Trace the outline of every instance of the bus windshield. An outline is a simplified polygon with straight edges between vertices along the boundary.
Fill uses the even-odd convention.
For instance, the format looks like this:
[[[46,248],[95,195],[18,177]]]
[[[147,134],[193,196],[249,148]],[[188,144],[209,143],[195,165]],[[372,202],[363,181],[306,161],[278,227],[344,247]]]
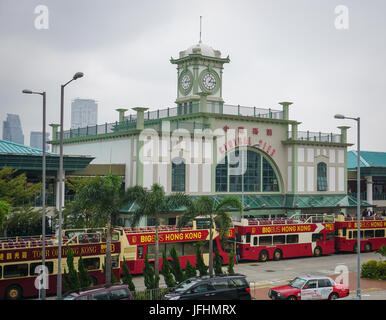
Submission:
[[[306,281],[305,279],[297,278],[296,278],[291,281],[290,281],[288,285],[295,288],[299,289],[303,287],[303,286]]]

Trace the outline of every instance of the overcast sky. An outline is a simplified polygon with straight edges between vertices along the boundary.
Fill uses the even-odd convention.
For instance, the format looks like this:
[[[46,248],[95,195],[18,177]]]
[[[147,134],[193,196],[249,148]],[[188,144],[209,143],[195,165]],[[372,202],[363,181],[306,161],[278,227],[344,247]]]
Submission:
[[[168,60],[199,41],[199,15],[203,16],[202,41],[230,58],[230,63],[225,65],[223,77],[223,97],[226,103],[277,109],[280,101],[291,101],[290,118],[302,122],[298,130],[340,133],[336,126],[349,125],[348,141],[356,144],[356,121],[333,119],[334,114],[339,113],[354,117],[361,117],[361,150],[386,151],[386,89],[386,1],[300,0],[240,0],[236,1],[198,0],[143,0],[139,1],[119,0],[106,1],[94,0],[16,0],[0,0],[0,132],[7,113],[15,113],[20,115],[25,141],[28,146],[30,131],[41,131],[41,96],[22,95],[21,91],[26,88],[37,91],[47,91],[47,123],[59,123],[60,85],[70,80],[75,72],[84,72],[85,76],[67,86],[65,93],[65,130],[70,128],[71,101],[77,97],[97,100],[99,107],[98,124],[119,120],[115,109],[145,106],[154,109],[175,106],[177,87],[176,67]],[[39,4],[48,7],[48,29],[37,29],[34,22],[40,15],[34,11]],[[341,5],[349,11],[334,10]]]

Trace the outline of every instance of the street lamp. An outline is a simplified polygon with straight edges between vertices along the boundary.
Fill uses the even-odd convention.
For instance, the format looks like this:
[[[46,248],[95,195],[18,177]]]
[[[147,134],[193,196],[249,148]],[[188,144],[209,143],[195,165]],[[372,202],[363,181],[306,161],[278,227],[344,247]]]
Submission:
[[[21,92],[27,94],[37,94],[42,95],[43,99],[43,122],[42,152],[42,211],[42,272],[45,273],[45,237],[46,229],[45,225],[46,215],[46,92],[35,92],[26,89]],[[39,295],[42,300],[45,300],[46,295],[45,286],[45,281],[43,281],[43,286],[40,288]]]
[[[333,118],[340,119],[349,119],[357,121],[357,299],[359,300],[361,299],[360,278],[360,252],[361,248],[360,243],[360,117],[357,118],[347,117],[341,114],[336,114]]]
[[[71,82],[80,78],[84,75],[81,71],[74,74],[72,79],[63,85],[61,85],[61,94],[60,117],[60,147],[59,170],[58,174],[59,176],[59,204],[58,239],[58,263],[57,286],[57,297],[61,299],[62,293],[62,272],[61,268],[62,248],[62,212],[63,190],[63,185],[64,181],[63,172],[63,133],[64,127],[63,129],[64,115],[64,88]]]

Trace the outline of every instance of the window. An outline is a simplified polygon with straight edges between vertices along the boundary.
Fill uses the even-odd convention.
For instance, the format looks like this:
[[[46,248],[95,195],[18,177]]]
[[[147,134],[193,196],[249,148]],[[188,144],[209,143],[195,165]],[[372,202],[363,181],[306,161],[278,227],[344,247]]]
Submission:
[[[326,241],[334,241],[334,233],[326,233]]]
[[[364,237],[367,238],[374,238],[374,230],[365,230],[364,233]]]
[[[174,158],[172,161],[172,185],[171,189],[173,193],[174,192],[185,191],[185,175],[186,169],[185,162],[183,158]]]
[[[326,163],[322,162],[319,162],[317,166],[317,190],[320,191],[327,191],[328,187],[327,182],[327,167]]]
[[[216,192],[279,192],[279,184],[277,176],[274,169],[268,160],[258,152],[250,150],[241,150],[237,149],[231,152],[218,163],[216,167]]]
[[[131,297],[130,296],[127,290],[122,288],[122,289],[111,290],[110,293],[110,299],[113,300],[118,300],[123,299]]]
[[[185,243],[184,244],[184,249],[183,247],[184,255],[195,255],[196,253],[196,248],[195,246],[196,242],[187,242]]]
[[[260,237],[259,238],[259,245],[272,245],[272,236],[262,236]]]
[[[385,230],[383,229],[379,230],[375,230],[375,237],[385,237]]]
[[[103,292],[101,293],[96,293],[91,295],[92,300],[109,300],[109,296],[107,292]]]
[[[318,280],[318,286],[319,288],[328,287],[332,287],[330,280],[326,279],[322,279]]]
[[[343,237],[346,237],[347,231],[347,227],[344,227],[343,230]]]
[[[100,259],[98,258],[84,258],[83,260],[85,268],[88,270],[98,270],[100,267]]]
[[[257,242],[258,238],[256,235],[253,239],[253,245],[255,245],[256,247],[258,240]]]
[[[287,244],[298,243],[299,239],[299,235],[289,235],[285,236],[287,237]]]
[[[246,233],[246,243],[250,243],[251,239],[251,233]]]
[[[199,285],[196,287],[191,289],[190,293],[200,293],[207,292],[213,290],[208,284],[201,284],[203,285]]]
[[[309,289],[317,288],[317,281],[315,280],[311,280],[307,282],[305,286]]]
[[[241,278],[238,278],[234,279],[230,279],[230,282],[235,284],[234,285],[234,286],[239,287],[247,286],[249,284],[247,284],[245,279]]]
[[[143,246],[139,246],[138,249],[138,259],[142,259],[144,258],[143,253],[144,249]]]
[[[227,279],[218,279],[220,280],[216,280],[212,281],[212,285],[213,285],[215,289],[224,289],[228,288],[228,283]]]
[[[8,265],[4,266],[4,278],[15,278],[28,276],[28,264],[16,264],[14,265]]]
[[[42,265],[42,263],[31,263],[30,266],[30,276],[36,276],[37,274],[35,271],[36,267]],[[47,262],[46,260],[45,264],[45,268],[46,266],[50,275],[51,274],[53,273],[53,262]]]
[[[312,242],[321,241],[323,241],[323,234],[315,233],[313,234],[312,235]]]
[[[119,255],[115,255],[111,257],[112,263],[112,268],[118,268],[120,267],[119,260]]]
[[[273,244],[284,244],[285,242],[285,236],[283,235],[279,236],[273,236]]]

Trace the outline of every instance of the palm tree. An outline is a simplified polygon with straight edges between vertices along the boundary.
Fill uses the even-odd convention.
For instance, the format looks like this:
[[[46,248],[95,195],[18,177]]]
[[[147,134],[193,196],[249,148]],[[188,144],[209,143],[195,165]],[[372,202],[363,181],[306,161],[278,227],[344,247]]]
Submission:
[[[160,217],[174,212],[182,207],[188,208],[191,204],[190,197],[184,193],[180,192],[166,196],[163,187],[157,184],[153,184],[150,190],[137,186],[136,191],[131,194],[135,194],[136,207],[131,220],[131,226],[133,227],[137,226],[142,217],[155,218],[155,262],[154,266],[156,276],[159,276],[159,242],[158,229],[160,221]]]
[[[79,210],[79,212],[86,210],[90,213],[90,221],[89,226],[94,227],[105,227],[107,224],[106,251],[106,262],[105,266],[106,284],[111,285],[111,267],[112,263],[111,256],[111,242],[113,230],[112,225],[116,225],[119,214],[119,210],[131,199],[135,196],[137,189],[131,189],[126,192],[122,189],[122,181],[120,177],[111,174],[105,177],[101,177],[97,176],[86,183],[77,191],[71,210]]]
[[[193,202],[186,212],[179,218],[178,225],[180,228],[199,216],[209,216],[210,220],[209,243],[209,275],[213,277],[213,239],[214,219],[216,223],[216,226],[220,227],[220,239],[224,239],[227,235],[229,229],[232,225],[231,219],[227,211],[235,208],[241,212],[242,208],[242,203],[237,197],[229,197],[225,198],[216,205],[215,200],[207,196],[201,196]]]

